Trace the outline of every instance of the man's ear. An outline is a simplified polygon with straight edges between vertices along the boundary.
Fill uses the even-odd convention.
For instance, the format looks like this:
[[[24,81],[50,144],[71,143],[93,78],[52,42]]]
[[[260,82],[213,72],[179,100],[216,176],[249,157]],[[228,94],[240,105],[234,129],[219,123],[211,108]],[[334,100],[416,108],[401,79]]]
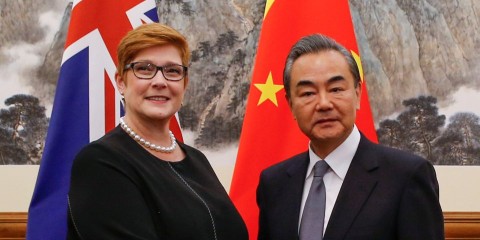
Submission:
[[[294,119],[296,120],[296,117],[293,111],[292,106],[292,101],[289,95],[287,94],[285,94],[285,98],[288,103],[288,105],[292,114]]]
[[[288,103],[288,104],[291,110],[292,107],[292,104],[290,96],[287,94],[285,94],[285,98]]]
[[[357,103],[356,109],[359,110],[360,110],[361,101],[362,87],[362,82],[360,81],[357,85],[356,89],[355,90],[356,95]]]

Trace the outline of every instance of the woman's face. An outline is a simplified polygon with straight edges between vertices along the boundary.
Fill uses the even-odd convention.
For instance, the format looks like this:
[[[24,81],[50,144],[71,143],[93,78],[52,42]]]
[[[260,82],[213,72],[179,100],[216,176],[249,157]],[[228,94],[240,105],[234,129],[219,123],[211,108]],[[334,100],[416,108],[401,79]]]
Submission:
[[[125,106],[126,116],[131,119],[136,118],[137,121],[142,119],[149,120],[169,120],[179,109],[182,103],[188,79],[186,75],[182,80],[176,81],[166,80],[160,69],[152,79],[141,79],[136,76],[131,68],[126,70],[123,76],[116,75],[117,88],[121,94],[122,92],[125,99]],[[173,64],[183,65],[179,50],[172,45],[164,45],[147,48],[139,52],[132,61],[128,63],[139,62],[145,62],[153,64],[157,66],[165,66]]]

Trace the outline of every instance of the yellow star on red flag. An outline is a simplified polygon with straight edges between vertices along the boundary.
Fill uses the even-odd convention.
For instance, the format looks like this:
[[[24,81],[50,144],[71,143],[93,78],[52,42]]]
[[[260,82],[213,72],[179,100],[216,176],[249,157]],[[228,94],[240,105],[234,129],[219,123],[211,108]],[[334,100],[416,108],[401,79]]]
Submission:
[[[265,83],[266,84],[254,84],[254,86],[262,92],[258,103],[257,106],[261,104],[268,99],[272,102],[278,107],[278,101],[277,103],[276,93],[282,89],[283,89],[283,85],[277,85],[273,83],[273,80],[271,72],[270,72]]]

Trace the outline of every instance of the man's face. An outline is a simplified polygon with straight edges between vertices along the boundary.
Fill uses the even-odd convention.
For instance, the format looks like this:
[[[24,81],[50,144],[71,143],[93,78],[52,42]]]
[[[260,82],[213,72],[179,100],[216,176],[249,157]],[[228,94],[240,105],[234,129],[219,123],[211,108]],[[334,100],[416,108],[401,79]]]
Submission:
[[[314,148],[324,148],[327,154],[340,145],[348,136],[351,132],[353,128],[356,116],[356,111],[360,106],[361,86],[355,87],[354,80],[345,57],[341,53],[332,50],[328,50],[318,53],[313,53],[304,55],[300,57],[293,63],[291,75],[289,104],[293,114],[302,132],[309,137]]]

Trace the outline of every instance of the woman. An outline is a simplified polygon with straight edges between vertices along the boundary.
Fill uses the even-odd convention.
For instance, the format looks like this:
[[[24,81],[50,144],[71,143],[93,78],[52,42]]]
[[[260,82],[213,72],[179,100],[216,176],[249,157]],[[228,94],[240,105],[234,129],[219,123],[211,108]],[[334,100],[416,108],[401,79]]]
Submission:
[[[190,55],[186,39],[174,29],[157,23],[143,25],[129,32],[121,41],[118,47],[118,64],[116,78],[117,89],[124,98],[125,114],[116,128],[98,140],[85,147],[77,156],[73,164],[69,197],[69,239],[146,239],[245,240],[249,238],[244,223],[215,174],[206,157],[196,149],[176,141],[169,129],[169,121],[180,108],[188,82],[187,67]]]

